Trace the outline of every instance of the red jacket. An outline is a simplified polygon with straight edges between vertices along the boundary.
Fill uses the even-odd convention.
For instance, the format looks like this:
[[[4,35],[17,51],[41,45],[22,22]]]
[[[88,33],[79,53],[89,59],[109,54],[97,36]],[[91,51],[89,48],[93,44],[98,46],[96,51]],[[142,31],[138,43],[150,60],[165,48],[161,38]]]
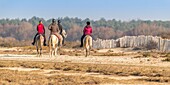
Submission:
[[[37,30],[39,34],[44,34],[45,33],[45,29],[43,24],[39,24],[37,27]]]
[[[88,26],[85,26],[83,31],[84,33],[84,35],[91,35],[92,31],[92,27],[90,25],[86,25]]]

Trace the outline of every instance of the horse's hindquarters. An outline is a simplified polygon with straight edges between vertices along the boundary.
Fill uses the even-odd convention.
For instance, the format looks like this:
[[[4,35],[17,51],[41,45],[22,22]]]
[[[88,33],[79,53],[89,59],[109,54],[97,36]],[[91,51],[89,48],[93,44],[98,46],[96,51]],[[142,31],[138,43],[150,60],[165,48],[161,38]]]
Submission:
[[[90,56],[90,50],[92,46],[92,37],[88,35],[86,35],[83,41],[84,41],[84,48],[86,51],[85,57],[86,55],[86,58],[89,54]]]
[[[59,41],[56,35],[51,35],[49,40],[49,44],[50,54],[51,58],[54,54],[56,56],[57,55],[58,45],[58,41]]]
[[[36,39],[36,44],[37,52],[37,56],[41,56],[42,54],[42,48],[44,40],[43,34],[42,36],[41,34],[37,36]]]

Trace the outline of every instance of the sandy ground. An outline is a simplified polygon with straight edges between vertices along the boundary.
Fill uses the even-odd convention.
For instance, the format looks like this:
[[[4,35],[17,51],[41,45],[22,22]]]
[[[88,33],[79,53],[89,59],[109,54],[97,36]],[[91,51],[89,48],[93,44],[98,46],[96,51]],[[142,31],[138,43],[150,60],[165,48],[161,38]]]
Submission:
[[[43,70],[37,68],[29,68],[15,67],[3,67],[5,68],[0,68],[1,69],[15,70],[20,71],[29,71],[27,72],[32,71],[39,71],[39,73],[40,74],[42,74],[46,76],[58,75],[62,75],[71,76],[69,75],[74,76],[87,76],[88,78],[88,76],[100,78],[105,78],[119,80],[126,80],[135,79],[148,78],[145,76],[115,76],[107,75],[103,75],[99,73],[91,73],[93,72],[89,73],[88,72],[84,73],[82,72],[80,73],[68,72],[64,72],[60,70]],[[55,73],[51,74],[48,73],[52,72],[55,71]],[[41,71],[40,71],[38,70],[42,70]]]
[[[79,63],[84,64],[82,63],[93,64],[99,64],[104,65],[102,64],[109,65],[123,65],[131,67],[132,66],[147,66],[165,68],[170,69],[170,62],[165,62],[161,61],[166,58],[161,57],[157,58],[158,57],[136,57],[136,55],[117,56],[90,56],[86,57],[82,56],[76,56],[62,55],[58,55],[55,57],[49,57],[49,55],[45,54],[41,57],[36,57],[36,55],[31,55],[27,54],[23,55],[15,54],[11,54],[10,52],[7,54],[0,54],[0,61],[35,61],[48,62],[52,62],[73,63]],[[19,71],[26,71],[28,72],[37,71],[37,75],[38,74],[46,76],[62,75],[69,76],[75,76],[92,77],[99,78],[106,79],[104,78],[118,80],[127,80],[142,79],[146,79],[149,77],[147,76],[135,76],[131,75],[127,76],[109,75],[99,74],[101,73],[89,72],[74,72],[76,71],[70,72],[66,72],[61,70],[47,69],[34,68],[16,67],[2,67],[0,68],[1,70],[3,69]],[[156,82],[145,82],[144,85],[151,85],[149,84],[158,85],[170,85],[170,82],[162,82],[164,83]],[[16,48],[8,49],[10,48],[1,48],[0,51],[19,51],[17,50],[21,51],[20,49]],[[120,49],[113,49],[112,52],[117,53],[122,53],[125,52]],[[108,49],[104,49],[103,50],[99,50],[97,51],[101,53],[104,52],[108,52]],[[138,53],[136,52],[131,52],[128,51],[125,53],[129,54]],[[64,49],[67,51],[73,51],[75,50]],[[124,83],[120,84],[120,83],[115,84],[118,85],[124,85]],[[107,84],[109,85],[109,83],[104,83],[107,85]],[[135,85],[138,84],[137,82]],[[170,77],[167,78],[170,79]],[[50,73],[53,72],[55,73]],[[110,85],[112,85],[111,83]]]
[[[170,67],[170,62],[163,62],[161,61],[165,58],[154,58],[150,57],[146,58],[136,58],[133,56],[90,56],[86,57],[82,56],[71,56],[63,55],[59,55],[55,57],[50,57],[47,55],[43,55],[43,57],[37,57],[34,55],[22,55],[6,54],[0,54],[0,60],[13,60],[30,61],[45,61],[60,62],[64,62],[81,63],[86,63],[103,64],[115,64],[132,65],[147,66],[151,66],[166,67]]]

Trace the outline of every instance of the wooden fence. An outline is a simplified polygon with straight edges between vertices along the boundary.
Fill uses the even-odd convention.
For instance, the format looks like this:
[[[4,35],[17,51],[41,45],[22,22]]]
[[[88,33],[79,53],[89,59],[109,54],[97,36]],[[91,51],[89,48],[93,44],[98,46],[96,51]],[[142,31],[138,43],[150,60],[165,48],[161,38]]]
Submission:
[[[160,37],[154,36],[156,37],[152,36],[146,36],[143,35],[139,36],[125,36],[116,40],[112,39],[108,40],[96,39],[98,40],[93,40],[93,48],[102,48],[104,49],[109,48],[113,48],[120,47],[125,48],[132,47],[130,48],[141,47],[154,47],[158,50],[164,52],[170,52],[170,40],[168,39],[163,39]]]

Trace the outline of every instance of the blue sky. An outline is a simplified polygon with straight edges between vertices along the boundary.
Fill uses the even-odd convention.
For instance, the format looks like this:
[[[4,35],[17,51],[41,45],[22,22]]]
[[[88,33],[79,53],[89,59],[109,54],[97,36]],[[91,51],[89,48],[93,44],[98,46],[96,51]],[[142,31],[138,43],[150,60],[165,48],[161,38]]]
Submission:
[[[133,19],[152,20],[170,20],[170,0],[0,0],[0,19],[5,18],[26,18],[28,19],[34,16],[41,17],[46,19],[62,17],[66,17],[66,16],[70,17],[74,17],[83,18],[81,19],[89,18],[95,20],[97,20],[101,18],[104,18],[108,20],[114,19],[119,20],[124,20],[128,21]]]

